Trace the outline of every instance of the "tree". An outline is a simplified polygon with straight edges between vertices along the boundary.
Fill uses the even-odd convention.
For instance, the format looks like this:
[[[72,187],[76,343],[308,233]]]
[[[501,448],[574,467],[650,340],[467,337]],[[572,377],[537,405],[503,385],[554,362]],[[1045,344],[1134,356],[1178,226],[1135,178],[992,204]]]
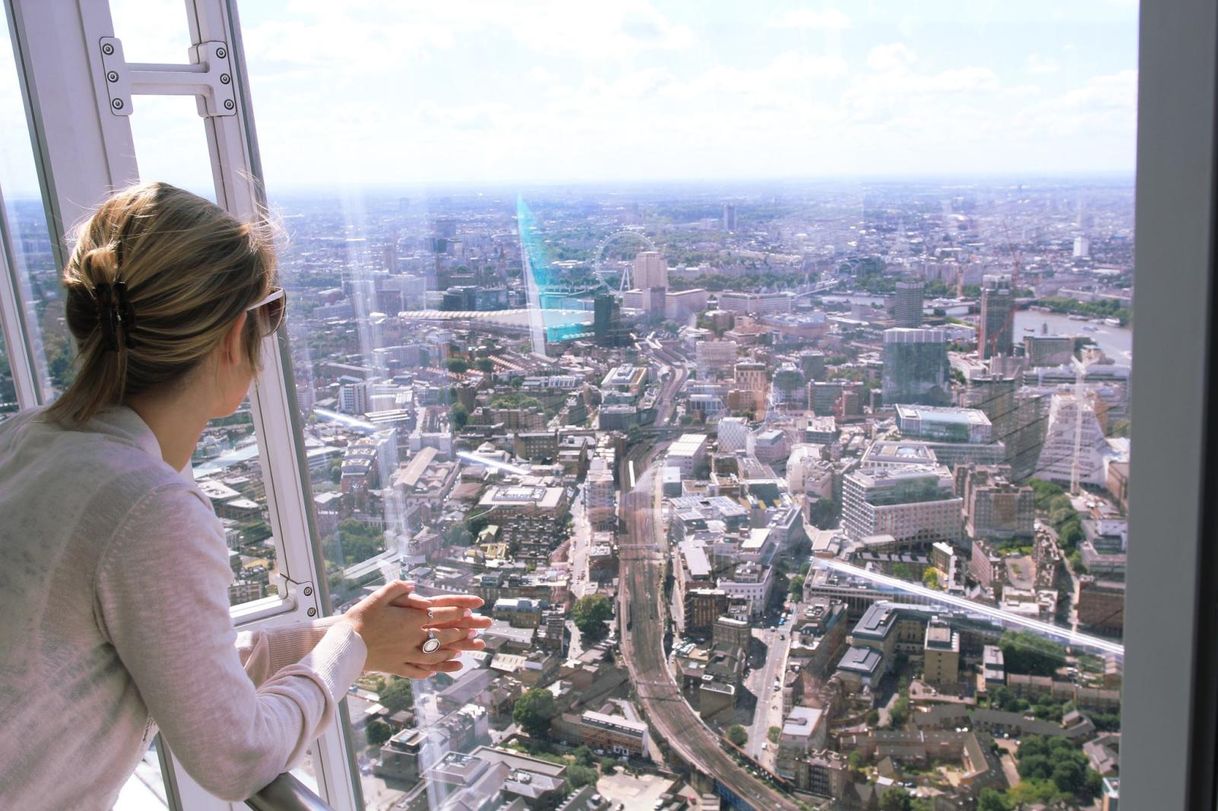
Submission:
[[[494,363],[489,358],[483,357],[485,358],[480,358],[476,361],[475,365],[478,370],[484,373],[489,374],[493,372],[494,368]]]
[[[747,742],[748,736],[746,729],[741,725],[737,724],[730,727],[727,731],[726,735],[729,741],[737,746],[742,747]]]
[[[379,703],[387,709],[391,714],[410,709],[413,703],[412,688],[409,680],[393,676],[391,680],[379,694]]]
[[[465,406],[460,403],[456,403],[451,408],[449,412],[449,419],[455,429],[459,430],[465,427],[469,419],[469,413]]]
[[[598,641],[608,636],[608,627],[605,622],[612,617],[613,611],[611,602],[605,595],[595,594],[582,597],[575,603],[572,612],[573,621],[583,637],[591,641]]]
[[[391,738],[393,733],[391,727],[386,723],[379,719],[373,719],[366,725],[366,735],[367,741],[370,746],[379,746],[383,744]]]
[[[906,790],[901,788],[890,788],[881,795],[879,807],[882,811],[912,811],[912,798]]]
[[[596,783],[598,776],[596,769],[576,764],[572,764],[567,767],[566,772],[566,780],[572,789],[578,789],[584,786]]]
[[[1003,793],[997,791],[991,788],[982,789],[977,807],[977,811],[1012,811],[1012,806]]]
[[[446,367],[449,372],[456,374],[462,374],[469,370],[469,365],[467,361],[461,358],[451,358],[446,362]]]
[[[941,588],[939,574],[938,570],[932,567],[928,567],[924,571],[922,579],[924,586],[931,589],[938,590]]]
[[[1003,653],[1005,665],[1008,672],[1036,675],[1052,675],[1065,664],[1065,650],[1059,645],[1044,637],[1023,631],[1004,632],[998,643]]]
[[[589,768],[595,764],[595,759],[591,750],[587,745],[580,745],[573,750],[572,754],[575,763]]]
[[[910,711],[910,703],[908,697],[902,694],[894,703],[889,713],[892,728],[897,728],[903,726],[909,717]]]
[[[548,691],[537,688],[532,688],[526,692],[516,701],[513,711],[513,720],[524,729],[529,736],[535,738],[544,738],[548,737],[550,721],[557,713],[557,708],[552,694]]]
[[[770,726],[767,731],[767,737],[771,743],[778,743],[781,735],[781,727],[777,726]]]

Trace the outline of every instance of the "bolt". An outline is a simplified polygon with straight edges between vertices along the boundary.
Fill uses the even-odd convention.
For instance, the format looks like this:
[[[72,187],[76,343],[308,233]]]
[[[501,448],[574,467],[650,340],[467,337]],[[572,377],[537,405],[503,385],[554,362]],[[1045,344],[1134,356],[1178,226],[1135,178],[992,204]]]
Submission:
[[[307,597],[313,595],[313,588],[310,586],[305,586],[303,590],[303,594]]]
[[[116,110],[120,110],[124,107],[124,103],[122,99],[116,98],[112,100],[112,107]]]
[[[226,99],[224,102],[225,109],[232,111],[235,107],[235,102],[231,99]]]
[[[119,78],[118,72],[114,71],[109,71],[107,74],[107,80],[112,83],[117,82]]]
[[[312,607],[307,609],[307,616],[312,617],[316,616],[317,612],[316,608]]]
[[[109,56],[114,54],[115,50],[113,44],[109,43],[105,43],[102,47],[103,54]]]
[[[231,82],[231,76],[226,73],[220,76],[221,83],[226,85]]]
[[[222,59],[227,56],[227,50],[223,47],[219,47],[216,51],[216,57]]]

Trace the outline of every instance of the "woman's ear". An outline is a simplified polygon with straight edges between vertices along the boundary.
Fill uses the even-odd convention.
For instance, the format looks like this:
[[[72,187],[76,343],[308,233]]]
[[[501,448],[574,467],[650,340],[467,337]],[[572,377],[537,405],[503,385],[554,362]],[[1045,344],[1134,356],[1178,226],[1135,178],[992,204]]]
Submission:
[[[244,349],[243,335],[248,313],[242,312],[225,334],[221,344],[222,349],[221,360],[226,365],[239,365],[246,360]]]

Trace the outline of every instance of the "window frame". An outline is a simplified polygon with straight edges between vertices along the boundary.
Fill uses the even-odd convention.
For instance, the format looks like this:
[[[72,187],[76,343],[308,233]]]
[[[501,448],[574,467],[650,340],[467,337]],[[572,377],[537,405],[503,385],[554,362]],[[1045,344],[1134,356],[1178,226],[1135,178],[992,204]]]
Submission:
[[[54,256],[58,265],[65,263],[69,232],[110,190],[138,181],[139,175],[129,118],[112,113],[99,49],[89,45],[114,34],[108,2],[56,0],[4,0]],[[263,340],[263,368],[249,393],[270,520],[276,544],[280,582],[287,594],[233,608],[234,623],[243,630],[322,618],[328,603],[327,584],[311,503],[311,488],[294,388],[287,332],[283,329]],[[203,118],[218,205],[240,218],[250,218],[266,208],[235,6],[227,0],[184,0],[192,44],[216,40],[227,44],[238,103],[234,114]],[[311,748],[319,785],[335,811],[353,811],[363,805],[345,724],[333,725]],[[13,263],[6,262],[0,282],[0,313],[9,345],[32,347],[36,334],[20,315],[25,301]],[[200,809],[230,807],[202,790],[164,747],[160,748],[168,797],[173,808]],[[28,385],[20,401],[22,409],[45,403],[45,388],[30,394]],[[345,700],[340,706],[340,718],[347,719]]]

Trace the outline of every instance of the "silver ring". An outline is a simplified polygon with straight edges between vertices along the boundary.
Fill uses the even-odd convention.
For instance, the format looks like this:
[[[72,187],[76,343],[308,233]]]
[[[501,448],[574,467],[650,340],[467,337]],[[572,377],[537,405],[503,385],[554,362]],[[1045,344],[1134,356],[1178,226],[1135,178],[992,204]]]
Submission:
[[[434,620],[435,618],[434,608],[430,607],[426,609],[427,615],[429,620]]]
[[[441,646],[440,640],[438,638],[434,629],[428,629],[428,638],[422,643],[421,648],[423,652],[428,654],[436,652]]]

